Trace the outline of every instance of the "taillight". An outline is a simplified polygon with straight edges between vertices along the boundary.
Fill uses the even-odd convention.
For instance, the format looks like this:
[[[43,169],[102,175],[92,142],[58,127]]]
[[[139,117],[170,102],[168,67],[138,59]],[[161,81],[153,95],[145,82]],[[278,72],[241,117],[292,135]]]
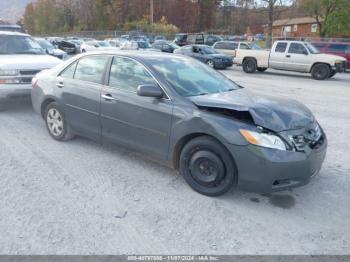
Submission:
[[[33,89],[36,85],[38,81],[38,79],[34,77],[32,79],[32,87]]]

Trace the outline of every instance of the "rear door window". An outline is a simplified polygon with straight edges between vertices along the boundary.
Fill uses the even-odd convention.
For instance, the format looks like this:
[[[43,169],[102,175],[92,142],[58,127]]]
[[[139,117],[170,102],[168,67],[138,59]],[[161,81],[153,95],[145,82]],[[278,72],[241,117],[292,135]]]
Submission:
[[[85,57],[83,58],[79,61],[75,72],[74,79],[101,84],[104,75],[106,64],[109,58],[104,56],[91,56],[89,57]]]

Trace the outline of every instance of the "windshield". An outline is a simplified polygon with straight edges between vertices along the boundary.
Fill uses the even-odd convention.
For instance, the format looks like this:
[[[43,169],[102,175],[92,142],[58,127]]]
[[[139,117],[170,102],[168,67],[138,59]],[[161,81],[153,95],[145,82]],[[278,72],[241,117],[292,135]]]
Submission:
[[[218,54],[218,53],[214,48],[207,46],[203,46],[205,47],[201,47],[202,52],[204,52],[206,54]]]
[[[177,57],[175,60],[170,58],[166,60],[154,58],[150,61],[153,67],[174,89],[179,95],[186,97],[197,96],[201,95],[218,93],[232,91],[240,88],[236,84],[220,73],[214,70],[202,63],[198,61],[190,59]]]
[[[320,53],[318,49],[316,47],[309,43],[305,43],[305,45],[311,54],[316,54]]]
[[[0,37],[0,54],[45,54],[45,52],[39,44],[31,38],[26,36],[25,36],[3,35],[1,36]]]
[[[53,45],[49,42],[47,40],[39,39],[40,40],[36,40],[43,49],[45,49],[50,50],[55,49]]]

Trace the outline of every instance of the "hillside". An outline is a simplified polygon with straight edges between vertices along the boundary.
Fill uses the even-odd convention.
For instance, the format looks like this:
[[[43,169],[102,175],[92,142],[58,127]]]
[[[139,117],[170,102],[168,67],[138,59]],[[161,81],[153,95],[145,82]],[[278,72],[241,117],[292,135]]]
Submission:
[[[11,22],[15,23],[16,22],[21,18],[24,12],[26,5],[33,0],[0,0],[0,19]]]

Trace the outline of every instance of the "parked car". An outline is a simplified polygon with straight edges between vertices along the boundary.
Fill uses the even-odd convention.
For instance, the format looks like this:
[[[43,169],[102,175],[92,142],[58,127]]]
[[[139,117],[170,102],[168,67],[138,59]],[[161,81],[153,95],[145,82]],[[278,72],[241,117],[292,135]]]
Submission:
[[[173,53],[175,50],[181,48],[173,42],[171,42],[163,40],[157,40],[157,42],[156,40],[152,46],[155,49],[157,49],[163,52],[169,53]]]
[[[112,47],[119,47],[124,43],[128,41],[129,40],[127,40],[124,38],[111,38],[109,39],[105,39],[105,41],[109,43]]]
[[[226,55],[220,54],[214,49],[213,48],[206,45],[188,45],[174,51],[174,53],[180,54],[192,57],[204,63],[205,63],[211,67],[217,69],[224,69],[233,65],[232,57]]]
[[[113,47],[106,41],[100,41],[95,40],[91,41],[87,41],[82,44],[80,48],[81,48],[81,53],[90,52],[92,51],[103,50],[115,49],[115,47]]]
[[[59,41],[55,41],[54,43],[58,48],[64,51],[69,55],[79,53],[80,51],[74,43],[66,40],[61,40]]]
[[[65,60],[67,57],[67,53],[57,48],[53,45],[47,40],[43,38],[35,38],[35,41],[37,41],[41,47],[42,48],[46,51],[46,53],[53,56],[58,58],[62,60]]]
[[[18,25],[4,24],[0,24],[0,31],[18,32],[23,33],[24,33],[24,31],[22,27]]]
[[[61,60],[46,54],[46,53],[36,41],[28,35],[26,34],[14,32],[6,32],[2,31],[0,34],[0,98],[2,99],[12,97],[30,95],[32,77],[37,73],[43,70],[51,68],[61,63]]]
[[[166,41],[167,40],[165,36],[161,35],[156,35],[154,38],[154,42],[162,40]]]
[[[43,117],[50,137],[58,141],[70,140],[75,134],[102,141],[106,141],[123,145],[163,161],[178,170],[190,186],[199,193],[211,196],[221,195],[236,186],[242,189],[263,193],[285,190],[307,184],[313,176],[319,172],[326,155],[327,139],[325,134],[310,110],[299,102],[292,100],[267,97],[247,91],[223,75],[195,60],[187,57],[170,54],[145,52],[102,52],[80,55],[51,70],[38,74],[33,82],[32,95],[32,103],[35,111]]]
[[[307,42],[297,41],[276,41],[270,51],[262,50],[236,50],[236,55],[234,59],[237,64],[242,66],[245,73],[253,73],[257,70],[262,72],[269,68],[280,70],[292,71],[304,73],[311,73],[312,77],[317,80],[323,80],[334,76],[338,72],[343,72],[346,68],[346,59],[342,57],[333,55],[322,54],[311,44]]]
[[[131,42],[132,41],[140,42],[139,41],[145,42],[149,42],[149,41],[148,37],[140,35],[138,36],[134,36],[131,38]]]
[[[216,42],[225,40],[220,36],[216,35],[206,35],[205,38],[205,42],[204,40],[205,45],[213,46]]]
[[[124,43],[123,43],[120,48],[122,50],[139,50],[139,44],[135,41],[128,41]]]
[[[337,55],[343,57],[347,60],[347,69],[350,69],[350,43],[332,42],[312,42],[312,43],[321,53]]]
[[[220,53],[221,53],[235,57],[235,50],[238,49],[249,49],[260,50],[261,48],[257,45],[253,43],[246,42],[232,41],[219,41],[214,44],[213,47],[215,49]]]
[[[181,33],[175,35],[175,39],[174,41],[177,45],[182,46],[188,45],[191,44],[203,44],[206,42],[204,41],[205,35],[201,33],[191,34]]]

